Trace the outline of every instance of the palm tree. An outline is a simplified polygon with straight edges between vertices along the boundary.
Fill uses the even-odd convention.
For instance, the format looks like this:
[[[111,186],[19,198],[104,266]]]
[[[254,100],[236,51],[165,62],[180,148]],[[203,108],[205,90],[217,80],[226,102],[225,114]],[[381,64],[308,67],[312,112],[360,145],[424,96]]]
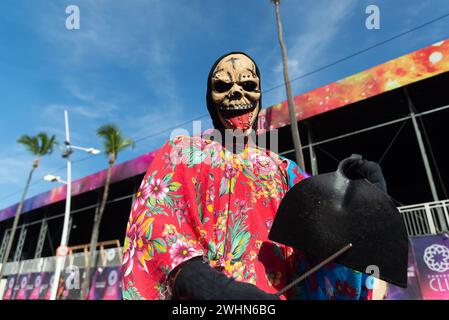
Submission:
[[[277,23],[278,38],[282,53],[283,66],[284,84],[286,88],[287,97],[288,103],[288,107],[290,116],[291,128],[292,135],[295,152],[296,161],[298,165],[303,171],[305,170],[304,163],[304,159],[302,151],[302,146],[299,134],[298,126],[297,121],[290,80],[289,81],[288,68],[288,62],[286,48],[283,37],[282,25],[279,10],[280,0],[270,0],[275,6],[275,11]]]
[[[118,127],[113,124],[106,124],[97,129],[97,136],[103,139],[104,152],[108,157],[108,167],[102,199],[99,210],[97,210],[95,214],[89,250],[89,256],[87,260],[86,275],[83,282],[82,293],[83,297],[86,298],[90,287],[91,271],[91,263],[94,257],[98,240],[99,230],[102,218],[108,197],[110,181],[111,179],[112,168],[116,161],[118,154],[126,148],[131,146],[134,147],[134,140],[124,138]]]
[[[24,201],[26,197],[27,192],[29,188],[33,173],[38,168],[41,158],[44,156],[52,153],[54,145],[56,144],[55,135],[49,136],[44,131],[35,136],[23,135],[17,140],[18,143],[23,145],[30,153],[36,157],[33,162],[32,167],[28,175],[27,181],[19,203],[16,211],[10,236],[7,247],[2,260],[2,265],[0,268],[0,280],[3,275],[4,267],[8,259],[12,246],[17,228],[21,212],[22,212]]]

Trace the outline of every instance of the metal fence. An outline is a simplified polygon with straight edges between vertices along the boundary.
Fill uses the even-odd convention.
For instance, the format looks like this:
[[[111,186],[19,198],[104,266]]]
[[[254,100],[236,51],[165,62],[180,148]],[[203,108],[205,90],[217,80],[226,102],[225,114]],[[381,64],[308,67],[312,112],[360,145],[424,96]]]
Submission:
[[[4,274],[5,276],[17,274],[17,275],[30,273],[49,272],[55,272],[55,263],[56,257],[52,256],[50,257],[10,262],[5,265],[5,270]],[[110,267],[121,266],[121,254],[123,249],[120,247],[118,248],[112,248],[96,251],[95,256],[91,263],[91,267]],[[80,252],[66,256],[65,261],[64,268],[68,270],[75,266],[81,269],[86,268],[86,256],[84,252]]]
[[[402,216],[409,236],[416,236],[433,235],[449,231],[449,200],[445,200],[441,201],[438,201],[400,207],[398,208]]]

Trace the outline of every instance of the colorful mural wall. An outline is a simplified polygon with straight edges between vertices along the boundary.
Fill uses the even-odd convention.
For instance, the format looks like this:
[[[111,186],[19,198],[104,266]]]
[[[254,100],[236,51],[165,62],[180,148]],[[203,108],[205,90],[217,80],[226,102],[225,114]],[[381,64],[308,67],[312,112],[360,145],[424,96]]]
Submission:
[[[435,44],[338,81],[297,96],[294,99],[297,112],[297,119],[301,120],[360,101],[367,98],[440,74],[449,71],[449,39]],[[287,101],[281,103],[262,110],[259,117],[259,134],[269,130],[282,127],[290,123],[288,111]],[[145,172],[155,155],[157,150],[113,167],[112,181],[116,182]],[[66,199],[66,186],[61,186],[26,200],[23,211],[25,212]],[[85,192],[99,188],[105,183],[106,170],[87,176],[74,182],[72,188],[72,194],[75,196]],[[0,221],[13,217],[16,210],[17,204],[0,211]]]
[[[306,119],[324,112],[330,111],[418,81],[449,71],[449,39],[430,46],[398,58],[338,81],[294,97],[296,111],[298,121]],[[269,108],[261,110],[259,118],[259,133],[282,127],[290,124],[287,101],[285,101]]]

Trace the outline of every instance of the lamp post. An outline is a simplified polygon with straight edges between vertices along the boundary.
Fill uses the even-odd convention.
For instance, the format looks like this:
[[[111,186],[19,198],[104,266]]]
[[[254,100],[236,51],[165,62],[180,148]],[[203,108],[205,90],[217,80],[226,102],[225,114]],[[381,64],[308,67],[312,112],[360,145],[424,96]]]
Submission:
[[[66,137],[65,144],[66,148],[61,157],[66,158],[67,164],[67,175],[66,182],[59,177],[51,175],[44,176],[44,179],[48,181],[66,183],[66,201],[63,228],[60,244],[56,252],[56,260],[54,280],[51,289],[51,300],[56,300],[57,292],[59,285],[61,271],[64,265],[66,254],[67,256],[68,230],[70,217],[71,195],[71,164],[70,155],[76,150],[81,150],[95,155],[100,153],[99,150],[92,148],[86,148],[74,146],[70,144],[70,139],[68,117],[68,111],[64,110],[65,124],[65,129]]]
[[[63,180],[58,176],[51,175],[47,175],[42,178],[45,180],[51,182],[57,182],[65,184],[67,184],[67,182]]]

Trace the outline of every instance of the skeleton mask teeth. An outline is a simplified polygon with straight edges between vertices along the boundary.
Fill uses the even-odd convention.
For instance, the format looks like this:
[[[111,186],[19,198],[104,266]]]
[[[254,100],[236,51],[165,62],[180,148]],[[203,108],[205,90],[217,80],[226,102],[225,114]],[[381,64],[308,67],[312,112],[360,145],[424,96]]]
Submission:
[[[239,128],[245,130],[249,129],[251,127],[257,113],[255,106],[251,111],[234,109],[230,109],[224,110],[220,112],[223,120],[231,127],[235,128]]]
[[[254,108],[254,104],[250,103],[252,104],[247,104],[229,105],[220,105],[219,108],[222,111],[242,110],[249,110],[253,108]]]

